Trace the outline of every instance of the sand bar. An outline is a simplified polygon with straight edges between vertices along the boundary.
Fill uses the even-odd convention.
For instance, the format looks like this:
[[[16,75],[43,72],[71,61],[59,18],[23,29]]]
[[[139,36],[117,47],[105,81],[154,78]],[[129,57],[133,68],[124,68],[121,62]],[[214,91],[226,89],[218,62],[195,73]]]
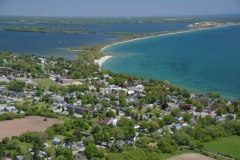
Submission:
[[[87,50],[82,50],[78,49],[76,50],[72,49],[74,50],[69,49],[69,51],[74,52],[80,52],[85,51]]]

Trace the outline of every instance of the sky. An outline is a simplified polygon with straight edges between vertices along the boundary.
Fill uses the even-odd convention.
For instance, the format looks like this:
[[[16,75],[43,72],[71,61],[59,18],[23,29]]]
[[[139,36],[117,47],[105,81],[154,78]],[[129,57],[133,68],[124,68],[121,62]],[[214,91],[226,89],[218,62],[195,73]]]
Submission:
[[[150,16],[170,16],[203,15],[236,14],[240,14],[240,0],[0,0],[0,15],[19,16],[54,16],[77,17],[111,17]]]

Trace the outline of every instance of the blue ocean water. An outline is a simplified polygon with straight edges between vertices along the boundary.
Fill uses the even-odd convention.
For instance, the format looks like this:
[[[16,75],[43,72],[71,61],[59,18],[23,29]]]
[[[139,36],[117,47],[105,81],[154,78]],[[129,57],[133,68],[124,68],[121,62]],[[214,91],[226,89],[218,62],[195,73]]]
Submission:
[[[240,62],[239,64],[240,56],[240,25],[236,25],[232,26],[228,26],[204,30],[194,31],[169,35],[159,36],[122,43],[106,48],[104,52],[107,54],[136,54],[133,56],[116,56],[105,62],[102,67],[106,70],[109,70],[120,73],[132,74],[149,79],[169,80],[173,84],[190,90],[191,91],[199,91],[204,94],[208,91],[211,91],[219,93],[224,97],[234,99],[240,95]]]
[[[5,52],[3,51],[12,50],[13,53],[32,54],[38,55],[41,56],[46,56],[55,55],[55,57],[57,57],[61,56],[65,58],[67,60],[71,59],[76,55],[80,53],[81,52],[76,52],[70,51],[71,46],[72,47],[80,47],[83,45],[97,45],[102,44],[109,43],[117,39],[119,36],[114,35],[96,34],[89,34],[73,35],[63,34],[45,33],[41,33],[19,32],[12,32],[8,31],[0,30],[0,51]]]
[[[4,51],[11,50],[15,53],[32,54],[43,56],[48,56],[52,54],[56,56],[56,57],[61,56],[67,59],[72,59],[73,56],[79,54],[79,52],[72,52],[68,50],[72,47],[80,47],[83,45],[92,45],[107,44],[122,36],[116,35],[108,35],[102,33],[109,32],[136,32],[141,33],[158,32],[170,30],[175,30],[184,29],[188,28],[189,23],[181,23],[147,24],[110,24],[102,26],[97,26],[75,25],[55,25],[41,24],[19,23],[0,23],[0,26],[41,26],[57,28],[80,28],[96,32],[96,34],[71,35],[65,34],[43,33],[20,32],[16,32],[0,30],[0,51]]]

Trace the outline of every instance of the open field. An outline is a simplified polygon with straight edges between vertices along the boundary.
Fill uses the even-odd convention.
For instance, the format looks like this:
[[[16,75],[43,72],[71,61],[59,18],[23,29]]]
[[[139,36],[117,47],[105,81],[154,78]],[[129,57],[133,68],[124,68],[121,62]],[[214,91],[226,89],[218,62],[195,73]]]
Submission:
[[[167,160],[214,160],[214,159],[200,154],[194,153],[187,153],[185,154],[179,155],[171,158]]]
[[[18,136],[24,132],[29,131],[27,130],[34,131],[45,131],[47,128],[48,127],[56,123],[64,123],[64,121],[62,120],[50,118],[47,118],[47,121],[44,121],[44,117],[36,116],[30,116],[25,118],[12,120],[0,122],[0,140],[1,140],[6,137]]]
[[[217,141],[214,141],[207,143],[204,144],[206,150],[212,151],[215,152],[219,152],[221,154],[225,154],[233,156],[235,158],[240,158],[240,154],[239,150],[240,146],[240,136],[230,136],[232,137],[222,138]]]
[[[43,79],[39,78],[40,79],[34,79],[32,80],[38,84],[38,85],[47,86],[47,87],[52,86],[60,86],[58,84],[47,78]]]

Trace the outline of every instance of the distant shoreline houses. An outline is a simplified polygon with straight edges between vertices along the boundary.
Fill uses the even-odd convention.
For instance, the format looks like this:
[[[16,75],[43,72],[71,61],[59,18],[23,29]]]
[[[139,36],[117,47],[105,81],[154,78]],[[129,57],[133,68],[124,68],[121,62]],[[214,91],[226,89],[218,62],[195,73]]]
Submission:
[[[7,67],[0,67],[0,76],[2,76],[6,74],[9,75],[14,75],[23,73],[27,73],[29,71],[25,70],[18,70]]]
[[[5,96],[13,96],[21,98],[20,97],[26,98],[28,95],[21,92],[12,91],[8,90],[0,90],[0,95]]]

